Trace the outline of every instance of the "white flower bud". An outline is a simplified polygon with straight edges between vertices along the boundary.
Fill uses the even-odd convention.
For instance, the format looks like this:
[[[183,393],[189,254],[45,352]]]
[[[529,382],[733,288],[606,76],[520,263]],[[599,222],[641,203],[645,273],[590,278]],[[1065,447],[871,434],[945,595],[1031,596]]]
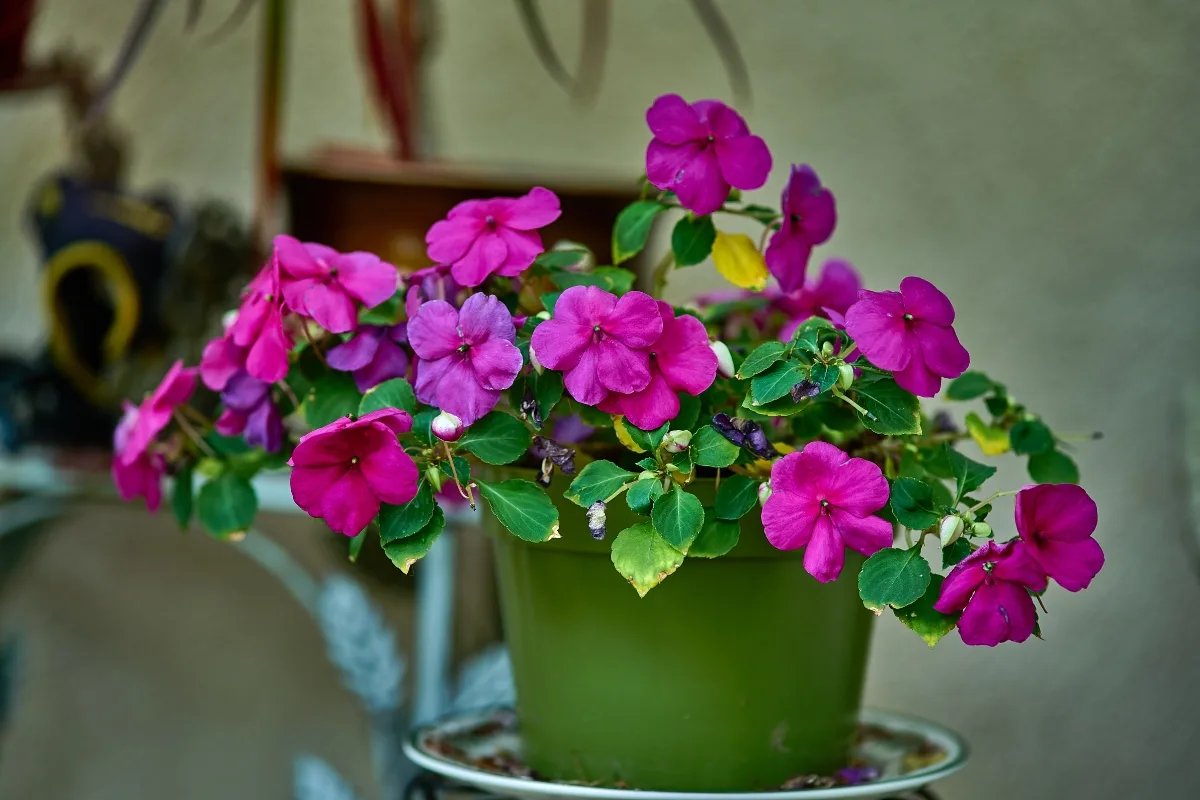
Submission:
[[[543,374],[544,368],[537,357],[531,341],[529,349],[529,353],[530,363],[538,375]]]
[[[725,378],[733,378],[735,374],[735,368],[733,362],[732,356],[726,344],[720,341],[712,341],[709,346],[717,357],[718,373]]]
[[[838,387],[844,391],[850,388],[854,379],[854,368],[848,364],[840,364],[839,368]]]
[[[445,476],[436,465],[430,465],[427,469],[425,475],[435,493],[440,492],[445,480]]]
[[[533,318],[544,321],[551,319],[551,315],[550,312],[544,310],[537,313]]]
[[[768,482],[765,482],[760,484],[757,490],[758,499],[761,505],[765,505],[766,501],[772,496],[773,491]]]
[[[947,515],[941,521],[939,528],[940,541],[943,548],[949,546],[954,542],[962,535],[964,528],[964,523],[962,518],[956,515]]]
[[[227,331],[234,325],[238,318],[239,309],[229,309],[222,316],[222,322],[223,330]]]
[[[692,436],[691,432],[684,430],[670,430],[664,437],[662,444],[663,449],[669,453],[679,453],[688,449]]]
[[[431,432],[439,439],[446,442],[454,442],[461,438],[464,428],[460,418],[443,410],[431,421]]]
[[[971,531],[971,535],[977,537],[986,538],[991,536],[993,531],[990,525],[984,522],[976,522],[972,524]]]

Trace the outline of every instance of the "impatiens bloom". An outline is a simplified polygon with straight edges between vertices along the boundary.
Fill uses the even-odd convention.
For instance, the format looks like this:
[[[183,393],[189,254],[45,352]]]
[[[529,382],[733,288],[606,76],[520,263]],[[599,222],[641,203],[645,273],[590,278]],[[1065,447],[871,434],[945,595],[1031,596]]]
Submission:
[[[398,270],[374,254],[363,252],[340,253],[330,247],[313,243],[302,243],[290,236],[280,235],[274,239],[275,252],[282,274],[284,296],[290,309],[300,315],[311,318],[328,331],[335,333],[349,332],[356,328],[358,304],[369,309],[394,296],[399,282]]]
[[[459,284],[469,287],[479,286],[492,274],[513,278],[529,267],[545,249],[537,230],[556,220],[561,214],[559,198],[547,188],[535,187],[526,195],[516,198],[498,197],[485,200],[471,200],[460,203],[451,210],[445,219],[434,224],[426,234],[427,253],[430,259],[440,264],[450,265],[452,278]]]
[[[670,305],[659,300],[658,309],[662,322],[662,333],[648,349],[650,381],[643,389],[628,394],[612,393],[598,405],[601,410],[622,415],[639,428],[653,430],[675,417],[681,408],[677,392],[684,392],[697,397],[714,382],[718,366],[718,358],[710,346],[706,329],[699,319],[687,314],[676,317]]]
[[[825,262],[817,279],[808,278],[798,293],[779,296],[772,304],[791,318],[781,329],[779,339],[789,341],[799,325],[813,316],[822,316],[842,324],[846,312],[855,301],[862,286],[861,277],[849,262],[837,258]]]
[[[938,393],[942,378],[956,378],[966,370],[970,362],[969,355],[960,343],[952,326],[955,316],[953,307],[945,295],[926,280],[916,277],[907,277],[900,283],[900,291],[875,292],[863,290],[845,315],[846,329],[861,351],[875,366],[893,372],[896,382],[903,388],[919,396],[932,397]]]
[[[742,190],[756,190],[766,182],[772,163],[770,152],[761,138],[751,135],[743,117],[720,101],[704,100],[689,104],[680,95],[670,94],[658,97],[646,113],[646,120],[654,137],[648,145],[646,156],[646,172],[649,182],[660,189],[674,191],[683,206],[698,215],[710,214],[720,208],[727,198],[732,187]]]
[[[566,289],[556,302],[552,319],[542,323],[533,333],[531,345],[539,362],[546,367],[563,372],[565,389],[578,402],[591,406],[599,404],[609,393],[630,394],[646,388],[651,379],[648,348],[658,340],[663,331],[663,320],[656,301],[648,295],[635,291],[627,293],[620,298],[595,286],[579,286]]]
[[[401,345],[407,341],[406,328],[404,323],[392,326],[362,326],[351,339],[329,350],[326,354],[326,360],[330,367],[339,371],[352,372],[358,390],[363,393],[385,381],[407,375],[408,355]]]
[[[1036,624],[1036,613],[1030,590],[1040,592],[1047,587],[1047,575],[1031,556],[1025,543],[1018,539],[1001,544],[989,541],[957,565],[945,579],[934,608],[945,615],[963,611],[958,623],[959,632],[964,644],[994,646],[1004,641],[1024,642],[1033,632]]]
[[[763,506],[762,518],[767,538],[779,550],[792,550],[805,547],[804,568],[820,582],[831,582],[841,574],[847,547],[868,556],[891,545],[893,536],[892,524],[874,514],[887,504],[889,497],[888,483],[879,466],[864,459],[850,457],[834,445],[823,442],[810,442],[801,451],[788,454],[774,463],[771,476],[772,493]]]
[[[245,370],[249,348],[239,346],[233,341],[232,336],[227,333],[226,335],[209,341],[203,350],[199,367],[200,377],[205,386],[214,391],[221,391],[234,376]]]
[[[227,330],[227,338],[230,343],[246,350],[244,365],[246,371],[258,379],[271,383],[283,380],[289,368],[288,355],[292,342],[285,329],[283,319],[283,300],[277,254],[273,253],[271,258],[249,285],[247,294],[238,310],[237,317]],[[226,350],[226,357],[235,352]]]
[[[443,301],[432,301],[423,304],[407,324],[409,343],[419,359],[415,389],[417,398],[459,418],[467,427],[493,409],[503,391],[512,385],[523,364],[521,353],[515,345],[515,331],[509,311],[496,297],[475,293],[467,299],[460,310]]]
[[[225,408],[221,416],[215,421],[214,426],[218,433],[227,436],[243,435],[247,445],[259,447],[270,453],[278,452],[282,445],[285,432],[281,416],[271,396],[271,385],[257,379],[243,371],[236,374],[228,380],[221,394],[221,400]]]
[[[150,444],[168,425],[177,407],[187,402],[195,388],[197,371],[193,368],[184,368],[182,361],[176,361],[172,366],[158,387],[138,406],[125,402],[123,415],[114,433],[113,478],[121,498],[128,500],[141,496],[146,498],[147,507],[152,511],[157,510],[161,500],[161,479],[166,466],[162,456],[151,451]]]
[[[1095,503],[1081,487],[1068,484],[1043,484],[1022,489],[1017,495],[1015,510],[1016,526],[1031,555],[1050,577],[1066,589],[1073,592],[1086,588],[1104,564],[1104,554],[1098,542],[1092,537],[1097,525],[1097,508]]]
[[[787,294],[802,288],[812,247],[828,241],[836,224],[836,209],[833,196],[821,183],[815,172],[808,165],[792,165],[790,177],[782,193],[782,225],[772,236],[765,251],[765,261],[771,273],[779,282],[781,289]]]
[[[296,446],[289,464],[293,467],[290,482],[293,499],[299,507],[312,516],[323,519],[331,529],[348,536],[357,536],[379,512],[381,502],[397,505],[409,502],[417,494],[418,470],[396,437],[411,430],[412,420],[408,413],[400,409],[388,408],[373,412],[355,420],[347,417],[305,435]]]

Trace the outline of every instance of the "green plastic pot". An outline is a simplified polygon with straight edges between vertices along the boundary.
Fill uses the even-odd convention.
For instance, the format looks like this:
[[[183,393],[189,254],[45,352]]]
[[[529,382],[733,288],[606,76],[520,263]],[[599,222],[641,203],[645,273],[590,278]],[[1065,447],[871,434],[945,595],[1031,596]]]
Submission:
[[[486,525],[494,535],[503,624],[513,664],[526,762],[537,773],[550,779],[625,785],[635,789],[689,791],[742,791],[771,789],[800,774],[829,774],[846,765],[859,711],[873,615],[862,606],[855,582],[862,558],[850,552],[841,579],[821,585],[804,571],[801,552],[780,553],[766,542],[757,508],[742,519],[740,541],[731,553],[717,559],[690,558],[643,599],[612,566],[611,537],[646,518],[635,516],[621,497],[608,505],[608,540],[596,543],[588,533],[584,511],[561,496],[569,481],[559,477],[549,491],[560,512],[560,538],[536,545],[515,538],[488,515]],[[716,490],[713,480],[699,480],[691,488],[710,506]]]

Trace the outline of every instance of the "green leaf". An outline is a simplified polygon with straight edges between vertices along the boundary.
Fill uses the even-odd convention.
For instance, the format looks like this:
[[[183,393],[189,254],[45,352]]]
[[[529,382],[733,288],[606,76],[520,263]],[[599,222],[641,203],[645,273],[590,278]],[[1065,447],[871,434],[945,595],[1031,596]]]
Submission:
[[[947,615],[935,610],[933,606],[939,596],[944,577],[938,575],[931,575],[928,588],[920,598],[912,603],[903,607],[894,609],[895,616],[907,627],[915,633],[932,648],[942,638],[954,629],[960,614]]]
[[[963,455],[953,448],[947,443],[944,447],[945,455],[949,463],[952,474],[956,482],[956,491],[952,505],[957,505],[964,495],[978,488],[997,472],[997,468],[974,461]]]
[[[913,530],[924,530],[938,523],[942,515],[935,506],[932,487],[923,481],[909,477],[901,477],[894,481],[891,488],[890,505],[897,522]]]
[[[966,415],[965,422],[968,431],[985,455],[999,455],[1009,451],[1010,445],[1008,434],[1001,427],[989,425],[977,414],[972,412]]]
[[[591,252],[586,249],[563,248],[546,251],[536,258],[536,263],[548,268],[565,268],[580,265],[588,256]]]
[[[882,378],[877,380],[865,382],[856,382],[854,388],[854,399],[874,417],[863,417],[863,424],[872,431],[884,435],[905,435],[922,433],[918,397],[899,387],[892,378]]]
[[[690,444],[693,460],[696,465],[718,468],[729,466],[735,462],[740,452],[740,448],[728,440],[709,424],[697,430],[693,436]]]
[[[178,470],[173,479],[172,502],[172,510],[181,530],[188,530],[193,512],[193,485],[194,465],[188,463]]]
[[[687,552],[688,556],[711,558],[723,556],[732,550],[738,543],[740,536],[740,525],[739,521],[719,519],[712,508],[704,508],[705,518],[700,532]]]
[[[966,401],[981,397],[991,391],[995,385],[993,381],[984,374],[977,371],[968,371],[952,381],[948,386],[945,395],[947,399],[957,401]]]
[[[716,232],[710,215],[695,217],[689,214],[678,220],[672,231],[671,244],[676,264],[679,268],[701,264],[711,254]]]
[[[436,443],[431,431],[431,422],[440,412],[435,408],[427,408],[416,414],[413,419],[413,424],[412,433],[428,444],[432,444]]]
[[[963,537],[956,540],[949,546],[942,549],[942,569],[948,569],[956,565],[968,556],[972,551],[971,544],[969,540]]]
[[[530,481],[512,479],[497,483],[476,482],[482,496],[488,503],[490,510],[507,529],[519,538],[533,542],[542,542],[559,537],[559,516],[558,511],[542,489]]]
[[[658,214],[667,208],[664,204],[652,200],[640,200],[629,205],[618,214],[614,226],[612,237],[613,263],[618,264],[633,257],[643,250],[647,243],[653,223]]]
[[[258,506],[256,494],[248,481],[232,473],[226,473],[202,485],[197,498],[196,510],[199,521],[206,531],[215,536],[221,538],[245,532],[253,522]]]
[[[404,305],[404,293],[399,291],[373,308],[361,310],[358,315],[358,323],[365,325],[383,325],[390,326],[396,324],[399,320],[400,311]]]
[[[412,535],[386,543],[383,547],[385,555],[406,575],[413,565],[427,554],[432,545],[443,532],[445,525],[445,516],[441,508],[435,504],[431,518],[425,526]]]
[[[396,378],[381,383],[367,391],[363,396],[358,409],[358,415],[363,416],[375,411],[387,408],[399,408],[411,414],[415,414],[417,407],[417,402],[412,388],[404,378]]]
[[[562,292],[552,292],[541,295],[540,299],[546,311],[553,315],[558,298],[561,296]],[[523,357],[527,362],[528,360],[527,354],[523,353]]]
[[[694,428],[698,420],[700,409],[700,399],[683,391],[677,394],[680,404],[680,409],[670,424],[670,429],[689,430]]]
[[[413,535],[426,526],[431,518],[437,505],[431,486],[427,480],[421,480],[415,497],[407,503],[402,505],[381,504],[378,518],[381,542],[385,545],[393,541]]]
[[[757,501],[757,493],[760,482],[740,474],[733,474],[722,480],[716,494],[715,503],[715,511],[718,518],[730,520],[736,520],[748,513]]]
[[[323,427],[341,418],[357,413],[362,399],[351,374],[330,370],[315,380],[304,404],[306,422],[315,429]]]
[[[1046,483],[1056,483],[1079,484],[1079,469],[1070,457],[1057,450],[1052,450],[1047,452],[1039,453],[1030,456],[1028,462],[1028,471],[1032,479],[1039,484]]]
[[[998,418],[1006,414],[1013,404],[1011,399],[1005,393],[1001,393],[985,398],[985,406],[989,412],[993,416]]]
[[[631,291],[637,276],[632,270],[609,266],[602,266],[594,269],[592,273],[601,276],[611,285],[609,291],[621,296]]]
[[[775,341],[770,341],[761,345],[748,355],[737,371],[737,377],[743,379],[752,377],[761,373],[771,367],[783,357],[787,348],[783,342]]]
[[[674,548],[685,554],[700,531],[704,521],[704,510],[700,499],[677,485],[653,503],[651,517],[655,530]]]
[[[634,513],[644,516],[650,515],[653,502],[660,498],[664,493],[661,480],[647,478],[636,482],[626,491],[626,502]]]
[[[625,419],[622,424],[630,439],[644,451],[652,453],[656,451],[669,429],[669,423],[665,423],[655,430],[647,431],[637,427]]]
[[[611,559],[618,572],[630,582],[642,597],[682,565],[684,556],[657,533],[650,522],[643,522],[621,531],[612,543]]]
[[[1055,443],[1053,434],[1044,423],[1036,419],[1018,421],[1009,431],[1009,435],[1013,452],[1023,455],[1031,455],[1047,452],[1054,449]]]
[[[544,426],[555,406],[562,398],[564,387],[561,373],[550,370],[545,370],[540,375],[535,372],[521,381],[531,390]],[[519,406],[520,398],[517,399],[513,406]]]
[[[605,501],[619,492],[622,487],[636,480],[638,474],[622,469],[610,461],[601,460],[589,463],[582,469],[564,494],[565,497],[583,508],[587,508],[597,501]]]
[[[809,379],[817,384],[820,392],[825,392],[829,390],[837,383],[840,373],[840,368],[836,365],[817,362],[810,367]]]
[[[457,472],[457,476],[459,480],[464,486],[469,482],[471,473],[469,462],[465,459],[456,455],[453,459],[454,470],[452,473],[450,463],[446,461],[442,461],[438,463],[439,470],[447,481],[454,482],[454,472]]]
[[[779,212],[771,208],[759,205],[744,205],[738,212],[752,218],[764,224],[769,224],[780,217]]]
[[[799,366],[786,362],[782,362],[775,365],[765,372],[753,378],[751,382],[751,394],[755,403],[761,405],[786,397],[794,386],[805,378],[804,370]]]
[[[486,464],[503,465],[514,462],[525,454],[531,443],[531,436],[523,422],[503,412],[493,411],[468,428],[458,443],[459,449],[472,453]]]
[[[859,592],[865,606],[878,614],[888,607],[900,608],[910,605],[922,597],[930,583],[930,567],[917,548],[906,550],[887,548],[879,551],[867,559],[859,575]]]
[[[351,563],[356,563],[367,538],[367,528],[356,536],[351,538],[348,547],[348,558]]]

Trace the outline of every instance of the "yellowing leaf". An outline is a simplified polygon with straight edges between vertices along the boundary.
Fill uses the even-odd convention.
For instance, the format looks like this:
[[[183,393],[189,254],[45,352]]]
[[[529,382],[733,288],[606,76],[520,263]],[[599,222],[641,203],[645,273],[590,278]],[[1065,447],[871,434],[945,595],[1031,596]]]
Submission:
[[[732,284],[741,288],[757,291],[764,289],[769,272],[763,257],[750,237],[744,234],[727,234],[718,230],[712,249],[712,258],[719,273]]]
[[[773,461],[766,459],[756,459],[753,463],[753,472],[761,476],[769,477],[772,471]],[[794,447],[785,443],[773,443],[777,451],[781,457],[795,451]]]
[[[625,420],[623,416],[618,416],[614,418],[614,430],[620,443],[630,450],[636,453],[643,453],[647,451],[637,444],[632,438],[627,430]]]
[[[987,425],[977,413],[972,412],[966,415],[965,421],[968,432],[977,443],[984,455],[1000,455],[1010,450],[1010,440],[1007,432],[1000,428]]]

